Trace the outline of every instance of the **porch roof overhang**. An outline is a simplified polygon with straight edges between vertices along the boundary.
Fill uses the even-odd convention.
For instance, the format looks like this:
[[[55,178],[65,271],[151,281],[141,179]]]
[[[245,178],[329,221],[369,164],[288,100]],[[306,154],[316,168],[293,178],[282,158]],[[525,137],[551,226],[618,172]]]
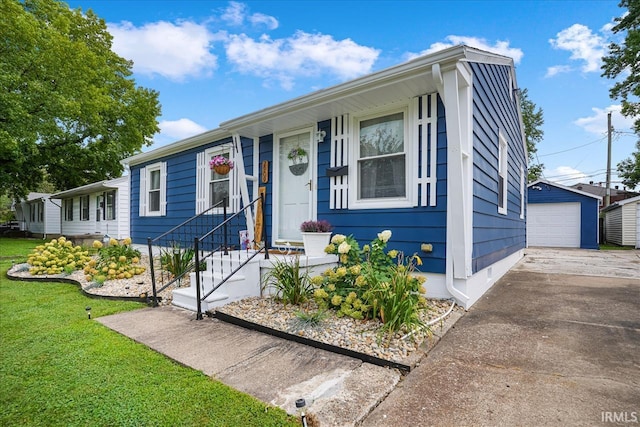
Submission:
[[[274,106],[221,123],[220,128],[248,137],[256,137],[315,123],[348,113],[352,114],[409,100],[417,96],[438,91],[438,79],[432,75],[433,65],[438,64],[442,72],[455,68],[458,61],[497,63],[505,65],[513,65],[513,59],[461,45],[439,51],[360,78],[306,95]]]
[[[111,190],[119,188],[119,184],[123,182],[128,177],[123,177],[112,180],[107,180],[89,184],[60,192],[51,195],[51,198],[61,199],[90,194],[92,193]]]
[[[144,163],[206,144],[228,138],[235,134],[245,137],[255,138],[279,132],[303,127],[347,113],[352,114],[409,100],[417,96],[437,92],[440,85],[439,76],[433,76],[433,66],[437,64],[441,73],[455,68],[459,62],[478,62],[514,66],[511,58],[463,45],[459,45],[416,58],[406,62],[341,84],[324,89],[260,110],[221,123],[219,128],[170,144],[148,152],[140,153],[125,159],[121,163],[127,167]]]

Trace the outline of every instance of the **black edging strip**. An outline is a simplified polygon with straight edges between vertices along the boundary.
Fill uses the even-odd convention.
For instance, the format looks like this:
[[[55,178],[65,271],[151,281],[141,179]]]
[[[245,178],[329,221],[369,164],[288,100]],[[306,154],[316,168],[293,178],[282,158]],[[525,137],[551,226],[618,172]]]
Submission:
[[[90,298],[120,301],[127,301],[140,302],[148,304],[153,304],[149,297],[144,298],[138,297],[116,296],[93,294],[86,291],[78,281],[63,277],[23,277],[10,275],[7,271],[6,276],[9,280],[31,282],[48,282],[52,283],[59,282],[77,285],[79,288],[82,294]],[[157,300],[161,300],[159,296]]]
[[[411,366],[396,362],[391,361],[329,344],[323,342],[312,340],[308,338],[274,329],[233,316],[219,311],[215,311],[212,316],[222,321],[229,323],[248,329],[253,330],[320,349],[362,360],[364,362],[373,364],[378,366],[394,368],[406,373],[410,372]]]

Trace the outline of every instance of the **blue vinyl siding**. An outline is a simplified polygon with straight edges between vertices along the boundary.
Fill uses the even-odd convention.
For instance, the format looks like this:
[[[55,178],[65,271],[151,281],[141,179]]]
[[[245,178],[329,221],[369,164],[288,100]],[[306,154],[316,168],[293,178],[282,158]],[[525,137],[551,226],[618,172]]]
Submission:
[[[473,75],[473,240],[472,268],[474,273],[525,247],[526,241],[526,224],[524,219],[520,219],[520,166],[524,167],[526,176],[526,162],[524,146],[522,139],[516,100],[517,94],[509,94],[510,73],[507,66],[471,63]],[[507,215],[499,214],[497,209],[498,201],[498,177],[499,135],[500,131],[508,142]]]
[[[131,236],[134,243],[145,244],[149,237],[153,238],[165,232],[195,215],[196,202],[196,157],[198,153],[217,145],[230,143],[232,139],[217,141],[169,156],[157,159],[131,167]],[[167,167],[166,188],[166,197],[167,203],[165,216],[157,216],[139,217],[140,188],[140,169],[146,166],[158,162],[166,162]],[[246,175],[251,175],[253,170],[253,160],[252,139],[242,139],[245,168]]]
[[[330,164],[330,144],[318,144],[318,218],[328,220],[334,227],[334,232],[354,236],[361,246],[376,238],[380,231],[387,229],[392,230],[392,237],[388,244],[388,249],[395,249],[403,252],[408,256],[418,254],[424,263],[420,271],[445,274],[446,212],[446,180],[447,168],[445,120],[443,104],[438,97],[437,178],[437,206],[417,206],[412,208],[333,210],[329,209],[329,180],[326,176],[326,170]],[[429,243],[433,245],[433,253],[421,253],[421,243]],[[319,122],[320,129],[325,129],[329,136],[330,121]],[[350,159],[350,167],[356,167],[354,159]]]
[[[528,189],[528,204],[549,203],[563,203],[578,202],[582,205],[580,210],[581,214],[580,248],[585,249],[598,249],[598,207],[599,203],[598,199],[580,194],[575,192],[543,183],[536,184],[543,190],[536,190]]]

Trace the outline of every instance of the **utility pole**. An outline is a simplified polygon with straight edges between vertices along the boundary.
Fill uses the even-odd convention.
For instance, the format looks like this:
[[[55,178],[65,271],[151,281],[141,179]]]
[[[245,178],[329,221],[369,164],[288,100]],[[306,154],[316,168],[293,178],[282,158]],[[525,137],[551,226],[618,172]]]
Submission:
[[[604,207],[610,206],[611,180],[611,163],[612,129],[611,121],[612,111],[608,112],[607,121],[608,146],[607,164],[606,177],[606,190],[604,203]]]

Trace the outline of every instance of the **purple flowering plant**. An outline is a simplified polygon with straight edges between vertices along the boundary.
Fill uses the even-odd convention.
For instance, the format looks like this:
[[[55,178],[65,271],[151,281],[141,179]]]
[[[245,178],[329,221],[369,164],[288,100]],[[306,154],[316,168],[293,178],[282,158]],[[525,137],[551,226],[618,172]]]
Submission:
[[[300,229],[303,232],[331,232],[333,228],[329,222],[325,220],[319,220],[315,221],[311,219],[310,221],[306,221],[301,224]]]

